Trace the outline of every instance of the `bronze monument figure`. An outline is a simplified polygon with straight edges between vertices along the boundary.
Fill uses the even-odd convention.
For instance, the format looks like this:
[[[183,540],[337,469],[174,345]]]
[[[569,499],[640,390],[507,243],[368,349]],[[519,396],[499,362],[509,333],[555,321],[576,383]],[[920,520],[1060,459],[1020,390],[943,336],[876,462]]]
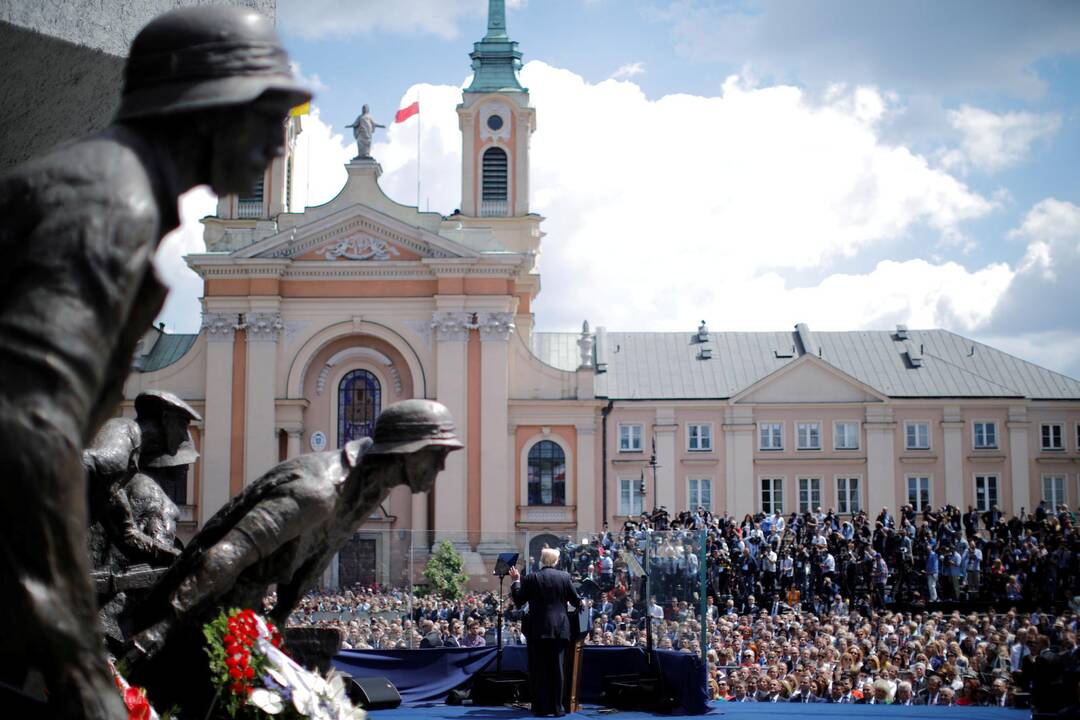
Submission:
[[[122,718],[126,715],[107,666],[87,560],[87,492],[81,452],[119,402],[135,344],[160,310],[166,291],[153,270],[152,257],[161,238],[178,225],[177,197],[191,187],[208,183],[217,194],[246,192],[284,148],[284,123],[289,109],[310,99],[309,91],[296,83],[271,21],[248,9],[209,6],[176,10],[154,19],[134,39],[126,66],[120,106],[114,123],[98,134],[58,148],[0,177],[0,333],[0,459],[6,473],[6,494],[0,530],[0,554],[5,560],[0,586],[7,610],[0,614],[0,653],[7,681],[21,685],[10,669],[30,665],[43,671],[52,713],[67,718]]]
[[[151,700],[164,708],[182,700],[186,709],[204,707],[210,698],[198,699],[199,681],[186,684],[182,698],[175,684],[175,668],[182,667],[194,677],[204,669],[201,626],[226,608],[250,608],[259,611],[272,584],[277,585],[277,602],[268,616],[282,627],[304,593],[313,588],[333,557],[396,485],[407,485],[413,493],[430,491],[449,453],[463,447],[455,435],[452,416],[444,406],[433,401],[414,399],[391,404],[377,417],[373,437],[349,442],[342,449],[299,456],[279,464],[243,490],[208,521],[136,612],[138,633],[132,640],[126,659],[134,681],[147,687]]]

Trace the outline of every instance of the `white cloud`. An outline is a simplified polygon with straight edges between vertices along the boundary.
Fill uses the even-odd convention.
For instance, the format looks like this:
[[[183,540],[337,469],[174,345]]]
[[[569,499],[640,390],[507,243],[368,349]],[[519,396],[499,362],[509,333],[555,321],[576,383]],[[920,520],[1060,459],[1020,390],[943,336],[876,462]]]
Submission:
[[[620,66],[611,76],[612,79],[626,79],[645,73],[645,68],[644,63],[640,62],[632,62]]]
[[[943,154],[942,163],[947,168],[965,171],[971,168],[987,172],[998,171],[1023,161],[1029,154],[1034,143],[1049,138],[1061,128],[1062,117],[1057,113],[1040,114],[1025,112],[1011,112],[1000,114],[964,105],[960,110],[950,111],[948,115],[949,124],[961,135],[960,146]]]
[[[277,7],[278,25],[304,37],[346,36],[374,31],[398,33],[424,33],[446,38],[455,38],[459,35],[458,21],[464,16],[484,16],[488,5],[487,0],[396,0],[392,2],[365,2],[334,0],[282,0]],[[527,0],[510,0],[506,3],[508,8],[523,7]]]
[[[311,114],[301,117],[302,130],[296,141],[294,152],[293,197],[290,209],[295,212],[302,211],[303,207],[323,204],[333,198],[342,189],[347,176],[344,166],[356,153],[355,143],[322,120],[318,105],[313,105]]]
[[[183,261],[184,256],[193,253],[206,252],[201,219],[216,213],[217,198],[207,186],[198,186],[181,196],[179,205],[181,225],[163,238],[154,259],[159,276],[170,289],[168,298],[156,322],[164,322],[170,332],[191,333],[199,331],[201,317],[200,306],[197,300],[202,294],[202,281]]]

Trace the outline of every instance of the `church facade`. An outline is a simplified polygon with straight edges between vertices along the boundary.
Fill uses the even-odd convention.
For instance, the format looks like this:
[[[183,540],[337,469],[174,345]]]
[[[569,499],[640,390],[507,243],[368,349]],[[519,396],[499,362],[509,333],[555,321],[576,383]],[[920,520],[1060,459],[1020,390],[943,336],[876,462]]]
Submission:
[[[458,108],[462,144],[461,211],[447,217],[394,202],[379,189],[380,166],[372,157],[352,160],[342,192],[324,205],[287,213],[292,161],[277,160],[249,197],[221,197],[216,216],[205,219],[207,252],[186,258],[204,282],[202,329],[192,336],[152,331],[144,339],[127,383],[125,412],[142,389],[171,390],[197,409],[204,419],[193,431],[201,456],[184,486],[173,489],[190,535],[231,497],[277,462],[300,453],[334,448],[369,433],[381,407],[409,397],[434,398],[450,407],[466,450],[452,454],[431,495],[412,495],[400,487],[368,525],[372,529],[427,530],[483,553],[503,548],[510,533],[526,530],[564,535],[595,531],[661,505],[672,511],[701,507],[728,514],[833,509],[846,514],[908,504],[1019,511],[1045,500],[1054,505],[1080,503],[1080,382],[941,329],[817,332],[802,323],[785,332],[714,332],[690,317],[685,333],[611,332],[598,328],[566,333],[537,333],[532,306],[542,286],[534,264],[541,249],[541,221],[529,208],[529,141],[538,117],[517,77],[521,54],[507,35],[502,2],[491,2],[487,33],[471,54],[475,75]],[[286,130],[291,144],[303,119],[293,118]]]

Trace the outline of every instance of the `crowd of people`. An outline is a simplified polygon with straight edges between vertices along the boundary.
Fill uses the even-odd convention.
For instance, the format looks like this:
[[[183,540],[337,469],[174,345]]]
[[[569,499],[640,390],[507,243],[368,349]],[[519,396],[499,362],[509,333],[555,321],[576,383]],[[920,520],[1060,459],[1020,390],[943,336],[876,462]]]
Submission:
[[[1080,539],[1071,510],[1042,504],[1033,512],[1007,518],[995,508],[983,513],[949,507],[917,513],[908,505],[894,515],[884,508],[873,520],[864,512],[841,517],[833,511],[745,516],[741,521],[700,510],[671,517],[662,509],[625,523],[621,530],[561,540],[560,565],[575,577],[584,596],[591,629],[586,644],[617,646],[652,646],[706,657],[709,692],[714,700],[745,702],[818,702],[1010,706],[1026,704],[1034,691],[1059,694],[1059,705],[1076,704],[1080,621]],[[293,623],[340,626],[349,648],[476,646],[495,643],[497,598],[489,593],[468,593],[461,601],[416,597],[405,591],[370,588],[310,595],[294,615]],[[522,643],[520,614],[506,606],[503,643]],[[1036,662],[1057,658],[1053,673],[1033,673]],[[1053,691],[1035,685],[1053,680],[1059,684]]]

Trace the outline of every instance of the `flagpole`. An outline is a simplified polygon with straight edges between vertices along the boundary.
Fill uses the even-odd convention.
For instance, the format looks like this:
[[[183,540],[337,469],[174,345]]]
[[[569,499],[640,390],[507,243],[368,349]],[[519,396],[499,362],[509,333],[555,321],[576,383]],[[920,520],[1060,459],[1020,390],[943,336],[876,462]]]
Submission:
[[[418,110],[417,151],[417,162],[416,179],[417,187],[416,204],[418,213],[421,209],[419,201],[420,199],[420,189],[421,185],[420,180],[420,164],[421,142],[421,133],[422,115]],[[420,93],[418,88],[417,103],[420,103]]]

